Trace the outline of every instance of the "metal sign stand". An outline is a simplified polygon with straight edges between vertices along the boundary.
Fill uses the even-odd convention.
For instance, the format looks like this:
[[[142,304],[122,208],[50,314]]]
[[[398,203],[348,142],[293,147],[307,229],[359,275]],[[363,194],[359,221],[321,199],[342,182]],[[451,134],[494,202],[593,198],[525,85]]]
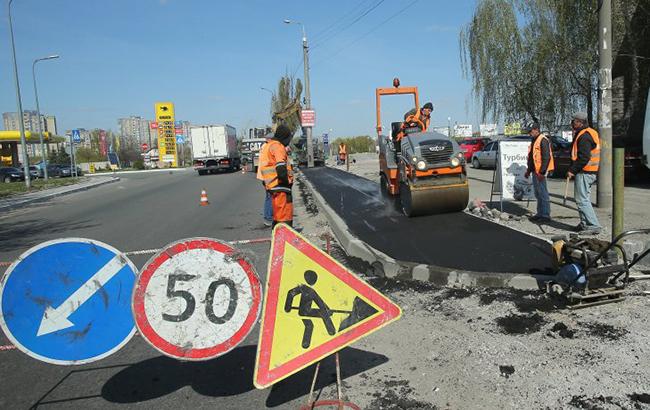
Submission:
[[[360,410],[360,407],[350,402],[347,402],[343,400],[339,353],[335,352],[336,381],[337,389],[337,400],[324,400],[314,401],[313,397],[317,378],[319,373],[321,361],[315,364],[316,366],[306,405],[301,407],[300,410],[310,410],[318,407],[333,406],[337,406],[337,410],[343,410],[346,408],[356,410]],[[326,240],[326,251],[329,256],[331,253],[331,241],[332,237],[327,232],[320,237]]]

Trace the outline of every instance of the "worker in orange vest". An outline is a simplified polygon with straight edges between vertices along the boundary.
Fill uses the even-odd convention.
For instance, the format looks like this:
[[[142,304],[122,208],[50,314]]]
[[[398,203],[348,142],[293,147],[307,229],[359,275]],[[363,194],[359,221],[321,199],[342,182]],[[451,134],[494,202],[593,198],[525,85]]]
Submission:
[[[546,177],[547,173],[554,170],[554,162],[550,140],[547,135],[540,132],[540,125],[536,122],[532,122],[527,125],[526,130],[532,139],[529,147],[528,160],[528,167],[524,177],[528,178],[532,174],[534,191],[537,202],[537,213],[528,219],[535,222],[550,222],[550,198],[547,186],[547,181]]]
[[[583,112],[574,113],[571,124],[574,134],[574,138],[571,151],[571,163],[567,176],[575,179],[574,186],[574,198],[579,212],[580,223],[573,229],[581,233],[597,235],[601,232],[602,228],[593,209],[591,201],[591,188],[596,182],[599,169],[601,145],[598,132],[588,126],[587,114]]]
[[[338,151],[338,155],[339,165],[344,164],[345,164],[347,155],[347,147],[343,142],[339,143]]]
[[[260,164],[268,162],[268,150],[269,142],[273,136],[272,132],[265,135],[266,143],[261,146],[259,153],[257,175],[257,179],[261,181],[263,186],[265,190],[265,199],[263,211],[264,225],[269,227],[272,226],[273,220],[272,204],[272,200],[270,192],[266,190],[263,177],[261,172],[262,168]]]
[[[278,126],[272,139],[267,143],[268,147],[268,155],[264,163],[260,163],[261,173],[266,189],[271,196],[273,220],[273,226],[279,223],[285,223],[292,227],[293,223],[293,214],[292,195],[291,190],[293,182],[293,172],[291,164],[288,157],[286,147],[290,144],[292,137],[292,133],[287,126],[282,124]]]

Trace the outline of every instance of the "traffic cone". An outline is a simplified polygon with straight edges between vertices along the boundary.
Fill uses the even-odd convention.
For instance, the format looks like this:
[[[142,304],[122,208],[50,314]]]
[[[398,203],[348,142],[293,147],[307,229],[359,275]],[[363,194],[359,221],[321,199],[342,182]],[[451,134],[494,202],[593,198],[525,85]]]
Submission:
[[[204,188],[201,192],[200,201],[200,206],[205,206],[209,205],[209,203],[206,191]]]

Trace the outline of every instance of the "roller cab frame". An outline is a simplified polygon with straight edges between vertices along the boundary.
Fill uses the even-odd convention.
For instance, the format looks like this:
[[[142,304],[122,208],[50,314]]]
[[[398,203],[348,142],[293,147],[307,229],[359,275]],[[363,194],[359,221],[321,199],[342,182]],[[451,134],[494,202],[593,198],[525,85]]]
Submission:
[[[381,185],[382,193],[388,196],[399,196],[401,208],[405,215],[412,216],[462,211],[468,203],[469,191],[463,152],[455,141],[437,132],[430,132],[419,118],[420,109],[418,87],[401,87],[397,78],[393,81],[393,88],[376,88],[376,127],[378,138]],[[381,97],[391,95],[412,95],[416,112],[404,122],[391,122],[391,134],[385,136],[382,132],[381,111]]]

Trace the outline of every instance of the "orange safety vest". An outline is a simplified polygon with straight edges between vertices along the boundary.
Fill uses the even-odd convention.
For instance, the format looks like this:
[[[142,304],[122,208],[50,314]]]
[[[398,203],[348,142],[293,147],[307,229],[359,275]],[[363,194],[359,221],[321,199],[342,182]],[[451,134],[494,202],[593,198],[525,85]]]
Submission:
[[[289,184],[293,184],[293,172],[291,164],[288,160],[287,152],[283,144],[276,140],[271,140],[265,145],[268,145],[266,162],[259,165],[266,189],[270,191],[281,192],[291,192],[290,187],[280,187],[276,167],[280,165],[285,165],[287,169]]]
[[[346,154],[347,150],[347,148],[345,144],[339,144],[339,154]]]
[[[535,168],[535,173],[540,173],[542,165],[542,158],[541,143],[543,138],[548,141],[548,137],[544,134],[540,134],[535,140],[529,147],[529,154],[531,149],[533,153],[533,160]],[[547,168],[547,172],[554,171],[554,160],[552,152],[552,148],[549,140],[549,152],[550,156],[549,163]]]
[[[264,177],[262,175],[262,164],[266,164],[268,161],[268,150],[269,144],[267,140],[266,144],[265,142],[260,149],[259,154],[258,164],[257,175],[257,179],[260,180],[264,181]]]
[[[600,145],[599,136],[597,131],[591,128],[585,128],[578,133],[573,143],[571,154],[572,161],[576,161],[578,158],[577,154],[578,152],[578,143],[581,136],[588,132],[597,146],[591,150],[591,154],[589,162],[584,166],[583,171],[590,172],[598,172],[599,168],[600,156]]]

